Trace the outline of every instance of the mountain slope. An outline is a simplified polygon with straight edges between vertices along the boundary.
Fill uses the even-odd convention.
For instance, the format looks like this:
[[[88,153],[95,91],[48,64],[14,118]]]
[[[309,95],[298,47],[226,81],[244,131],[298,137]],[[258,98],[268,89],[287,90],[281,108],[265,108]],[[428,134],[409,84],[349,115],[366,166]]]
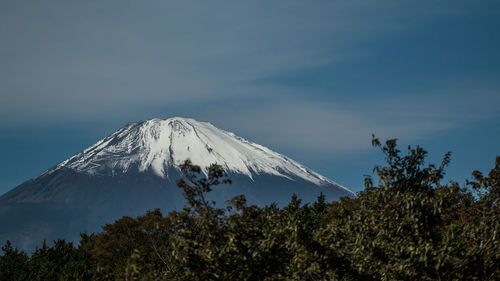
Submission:
[[[91,174],[98,173],[106,168],[110,168],[114,171],[125,173],[133,166],[137,166],[141,172],[151,168],[157,175],[163,177],[168,176],[165,169],[173,164],[178,164],[188,159],[204,168],[214,163],[221,165],[229,172],[246,175],[251,178],[253,174],[268,174],[286,177],[290,175],[294,175],[319,185],[334,183],[320,175],[306,168],[298,163],[263,146],[250,142],[231,133],[217,128],[206,122],[199,122],[193,119],[175,117],[166,120],[154,119],[128,125],[80,153],[61,163],[54,169],[56,170],[64,167]]]
[[[220,206],[233,197],[242,194],[246,195],[249,203],[262,205],[274,202],[284,206],[294,192],[306,202],[312,201],[322,192],[329,201],[345,196],[356,196],[351,191],[312,171],[299,163],[269,149],[217,128],[209,123],[185,118],[175,117],[164,120],[155,119],[129,124],[81,152],[66,160],[37,177],[24,183],[0,197],[0,224],[10,226],[0,230],[0,243],[7,239],[17,240],[24,248],[31,248],[43,238],[65,237],[74,240],[81,231],[97,231],[102,224],[125,215],[136,216],[150,209],[161,208],[164,212],[182,208],[184,201],[174,182],[182,175],[177,166],[188,158],[205,171],[210,164],[216,163],[223,166],[234,184],[218,186],[209,196]],[[28,222],[20,226],[12,222],[15,219]]]

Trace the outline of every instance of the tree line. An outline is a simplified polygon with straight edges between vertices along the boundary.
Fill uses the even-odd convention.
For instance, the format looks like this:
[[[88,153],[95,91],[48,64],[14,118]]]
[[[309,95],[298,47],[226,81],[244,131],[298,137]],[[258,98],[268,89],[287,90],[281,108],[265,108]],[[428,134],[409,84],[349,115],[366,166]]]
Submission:
[[[180,167],[185,176],[177,182],[186,200],[186,208],[163,215],[158,208],[136,218],[125,217],[104,226],[102,233],[82,234],[78,245],[58,239],[50,247],[45,243],[30,256],[14,247],[8,242],[2,247],[3,253],[0,257],[0,280],[500,280],[500,156],[496,157],[494,168],[486,176],[475,170],[465,187],[453,181],[441,184],[451,154],[446,154],[439,166],[425,163],[427,152],[420,147],[408,147],[408,151],[404,156],[393,139],[382,143],[374,137],[372,144],[382,150],[387,164],[373,168],[377,178],[366,177],[364,190],[355,198],[343,198],[338,202],[326,202],[323,195],[311,204],[302,204],[300,199],[293,195],[289,204],[282,208],[272,205],[261,207],[247,204],[244,196],[238,196],[230,200],[225,208],[216,208],[215,203],[207,200],[206,194],[218,185],[231,183],[221,166],[211,165],[205,177],[199,167],[187,161]]]

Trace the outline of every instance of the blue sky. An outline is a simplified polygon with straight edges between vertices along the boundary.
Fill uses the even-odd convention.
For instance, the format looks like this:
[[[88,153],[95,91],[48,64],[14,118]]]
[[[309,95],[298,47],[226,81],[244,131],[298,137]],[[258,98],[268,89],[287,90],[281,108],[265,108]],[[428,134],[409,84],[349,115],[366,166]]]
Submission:
[[[430,162],[436,162],[450,149],[453,153],[448,176],[462,183],[475,168],[487,172],[500,150],[500,1],[356,1],[122,1],[0,1],[0,193],[5,192],[85,148],[129,122],[152,118],[182,116],[207,121],[291,157],[330,178],[357,191],[362,188],[363,174],[370,174],[373,166],[383,161],[381,154],[369,146],[373,132],[381,138],[399,138],[403,145],[418,144],[430,151]]]

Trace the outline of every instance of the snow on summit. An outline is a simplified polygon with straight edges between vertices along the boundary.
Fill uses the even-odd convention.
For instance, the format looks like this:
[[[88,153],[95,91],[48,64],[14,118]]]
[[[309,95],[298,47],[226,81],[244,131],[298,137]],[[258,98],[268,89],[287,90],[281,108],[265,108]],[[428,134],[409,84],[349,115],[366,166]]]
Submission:
[[[210,123],[197,121],[189,118],[174,117],[165,120],[155,119],[129,124],[103,139],[76,155],[66,160],[47,172],[51,173],[62,168],[68,168],[81,172],[93,174],[125,173],[132,169],[136,169],[140,172],[151,170],[160,177],[168,177],[168,168],[179,164],[188,159],[205,169],[211,164],[216,163],[223,166],[228,172],[246,175],[251,178],[255,174],[269,174],[284,177],[291,179],[298,177],[318,185],[327,185],[332,184],[339,185],[320,175],[293,160],[271,150],[265,147],[249,141],[234,134],[217,128]]]

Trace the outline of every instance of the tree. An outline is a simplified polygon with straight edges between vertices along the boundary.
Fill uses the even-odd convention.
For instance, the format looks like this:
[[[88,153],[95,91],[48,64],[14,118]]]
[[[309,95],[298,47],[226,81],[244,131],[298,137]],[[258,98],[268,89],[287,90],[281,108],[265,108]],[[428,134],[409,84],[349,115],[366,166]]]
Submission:
[[[27,280],[29,270],[28,269],[28,258],[27,254],[22,251],[20,251],[16,248],[13,248],[11,242],[7,240],[6,245],[2,247],[3,254],[0,258],[0,280]]]

